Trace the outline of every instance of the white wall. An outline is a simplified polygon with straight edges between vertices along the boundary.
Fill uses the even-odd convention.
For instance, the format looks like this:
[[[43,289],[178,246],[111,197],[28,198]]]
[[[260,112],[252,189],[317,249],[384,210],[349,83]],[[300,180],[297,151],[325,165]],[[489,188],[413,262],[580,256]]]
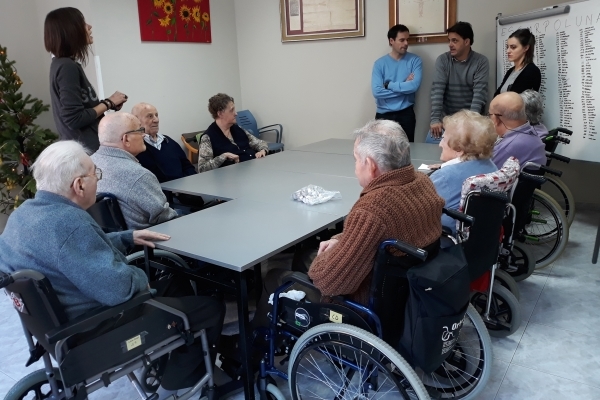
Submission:
[[[204,129],[213,121],[207,110],[208,98],[219,92],[225,92],[241,103],[240,79],[233,0],[211,0],[212,44],[196,43],[177,43],[141,42],[136,1],[104,0],[91,2],[91,12],[95,44],[95,52],[100,58],[105,95],[109,96],[117,90],[130,96],[123,111],[130,111],[133,105],[142,101],[152,103],[157,107],[161,120],[161,133],[168,134],[179,142],[181,133]]]
[[[375,105],[371,94],[370,81],[373,61],[390,50],[387,44],[388,16],[388,0],[371,0],[366,3],[366,37],[360,38],[281,44],[280,35],[279,8],[274,0],[235,0],[236,19],[241,82],[244,107],[253,111],[260,124],[280,123],[284,125],[284,137],[288,148],[332,137],[349,137],[353,130],[375,116]],[[508,0],[502,1],[458,0],[458,18],[472,23],[475,33],[474,49],[486,55],[490,61],[490,93],[495,83],[495,18],[498,12],[513,14],[557,3],[557,0]],[[416,100],[417,125],[416,140],[424,139],[429,123],[429,95],[436,56],[448,49],[445,44],[412,45],[409,50],[421,56],[424,64],[424,78]]]

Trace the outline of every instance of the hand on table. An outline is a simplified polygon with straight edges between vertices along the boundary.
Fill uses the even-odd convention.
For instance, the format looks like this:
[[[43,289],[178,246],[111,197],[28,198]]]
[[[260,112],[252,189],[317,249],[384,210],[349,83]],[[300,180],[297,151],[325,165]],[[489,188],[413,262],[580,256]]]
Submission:
[[[428,169],[433,170],[437,170],[441,168],[441,164],[432,164],[427,166],[430,168]]]
[[[260,150],[262,151],[258,152],[255,154],[256,158],[262,158],[266,156],[267,151],[265,150]]]
[[[317,255],[321,255],[320,254],[330,250],[334,247],[336,246],[339,241],[338,239],[331,239],[327,241],[322,241],[319,246],[319,249]]]
[[[133,240],[136,245],[142,245],[150,247],[155,248],[153,241],[165,241],[170,239],[170,235],[163,234],[156,232],[148,230],[135,230],[133,233]]]
[[[430,125],[430,130],[432,137],[436,138],[440,138],[442,134],[443,124],[441,123],[435,123]]]
[[[227,158],[226,159],[234,161],[235,163],[239,163],[239,156],[229,152],[228,152],[221,154],[223,155]]]

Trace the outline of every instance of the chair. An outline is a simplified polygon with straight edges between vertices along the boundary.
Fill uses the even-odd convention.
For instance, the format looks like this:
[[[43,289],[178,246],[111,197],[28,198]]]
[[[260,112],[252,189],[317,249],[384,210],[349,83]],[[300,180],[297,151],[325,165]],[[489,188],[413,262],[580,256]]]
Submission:
[[[198,154],[199,142],[197,139],[198,135],[205,131],[196,131],[194,132],[185,133],[181,135],[181,140],[187,150],[188,160],[196,167],[198,163]]]
[[[87,211],[102,229],[106,233],[120,232],[128,229],[127,225],[119,206],[117,198],[113,194],[107,193],[98,193],[96,196],[96,203],[87,209]]]
[[[4,288],[11,299],[21,321],[29,347],[30,356],[27,366],[43,358],[44,368],[31,373],[16,383],[7,395],[6,399],[21,399],[33,394],[37,395],[44,386],[44,398],[80,399],[126,375],[136,389],[142,399],[157,400],[158,394],[147,396],[133,371],[143,366],[147,366],[178,347],[192,343],[197,337],[201,341],[205,356],[206,373],[187,394],[199,393],[208,383],[208,391],[213,391],[212,369],[207,338],[204,330],[192,332],[187,315],[183,312],[152,299],[150,292],[140,292],[129,301],[113,307],[104,306],[90,311],[72,320],[68,321],[56,294],[48,279],[41,273],[31,270],[20,270],[9,275],[0,273],[0,289]],[[139,307],[159,309],[149,318],[142,313],[138,317],[132,316],[130,321],[103,333],[96,332],[99,326],[105,327],[122,313]],[[56,360],[56,369],[52,364],[51,357]]]
[[[268,143],[269,149],[269,153],[279,152],[284,150],[284,145],[282,142],[281,144],[283,128],[281,124],[274,124],[265,126],[261,128],[257,128],[257,123],[252,113],[248,110],[237,111],[237,124],[242,128],[250,132],[251,134],[260,139],[262,134],[268,132],[276,132],[276,143]]]

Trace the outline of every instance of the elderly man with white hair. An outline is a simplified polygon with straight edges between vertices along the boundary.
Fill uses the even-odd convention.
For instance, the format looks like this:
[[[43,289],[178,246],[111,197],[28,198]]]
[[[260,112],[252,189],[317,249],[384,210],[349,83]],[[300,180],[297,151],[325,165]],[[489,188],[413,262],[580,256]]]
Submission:
[[[146,230],[130,231],[106,234],[85,210],[95,203],[97,183],[104,179],[103,171],[96,167],[81,145],[74,141],[61,141],[51,145],[42,152],[33,165],[33,173],[37,186],[37,192],[34,199],[27,200],[10,215],[4,231],[0,237],[0,270],[8,273],[24,269],[33,269],[45,275],[53,286],[69,320],[100,306],[114,306],[129,300],[136,293],[150,288],[147,277],[142,269],[128,265],[123,252],[135,244],[154,247],[154,240],[168,240],[170,236]],[[214,345],[220,336],[225,310],[223,303],[211,297],[189,296],[185,297],[155,297],[157,301],[186,312],[193,330],[206,329],[209,342]],[[202,346],[199,342],[171,351],[162,380],[163,392],[186,388],[198,381],[205,371]],[[88,335],[97,336],[143,315],[151,319],[153,314],[161,311],[153,307],[140,306],[126,311],[116,320],[110,320],[100,324]]]
[[[355,301],[366,305],[368,301],[371,273],[379,244],[386,239],[397,239],[421,248],[430,247],[434,252],[442,232],[441,218],[444,201],[436,192],[434,185],[427,176],[416,171],[411,163],[409,141],[400,125],[396,122],[388,120],[373,120],[355,132],[354,156],[355,160],[355,173],[362,190],[359,200],[354,204],[345,221],[343,232],[321,243],[316,257],[310,266],[308,274],[326,301],[333,296],[345,295]],[[265,289],[271,294],[291,271],[280,269],[272,269],[265,278]],[[259,326],[265,322],[267,304],[261,302],[254,325]]]
[[[527,119],[524,102],[520,95],[514,92],[506,92],[500,94],[493,99],[490,105],[489,111],[489,115],[493,123],[497,134],[501,138],[495,143],[492,160],[499,170],[508,158],[512,156],[518,159],[522,166],[529,162],[545,165],[546,161],[545,150],[545,146]]]
[[[141,229],[170,220],[177,217],[177,212],[170,207],[168,202],[155,175],[140,164],[135,157],[146,149],[144,138],[145,131],[139,119],[131,114],[125,112],[110,114],[103,118],[99,125],[99,133],[100,147],[92,157],[93,162],[104,171],[104,179],[98,183],[98,191],[113,194],[117,199],[127,225],[130,229]]]

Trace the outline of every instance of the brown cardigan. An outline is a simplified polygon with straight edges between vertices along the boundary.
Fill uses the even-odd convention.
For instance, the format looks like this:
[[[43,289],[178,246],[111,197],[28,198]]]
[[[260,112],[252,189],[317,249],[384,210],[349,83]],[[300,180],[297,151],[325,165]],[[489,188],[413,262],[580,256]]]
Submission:
[[[444,201],[437,193],[431,181],[426,175],[415,172],[414,167],[410,165],[397,170],[387,172],[376,178],[363,190],[358,201],[354,205],[345,222],[343,233],[335,237],[340,240],[336,246],[316,257],[309,270],[309,276],[324,296],[350,295],[350,298],[363,304],[367,303],[370,284],[370,276],[379,243],[387,239],[398,239],[422,248],[436,241],[441,236],[441,217]]]

